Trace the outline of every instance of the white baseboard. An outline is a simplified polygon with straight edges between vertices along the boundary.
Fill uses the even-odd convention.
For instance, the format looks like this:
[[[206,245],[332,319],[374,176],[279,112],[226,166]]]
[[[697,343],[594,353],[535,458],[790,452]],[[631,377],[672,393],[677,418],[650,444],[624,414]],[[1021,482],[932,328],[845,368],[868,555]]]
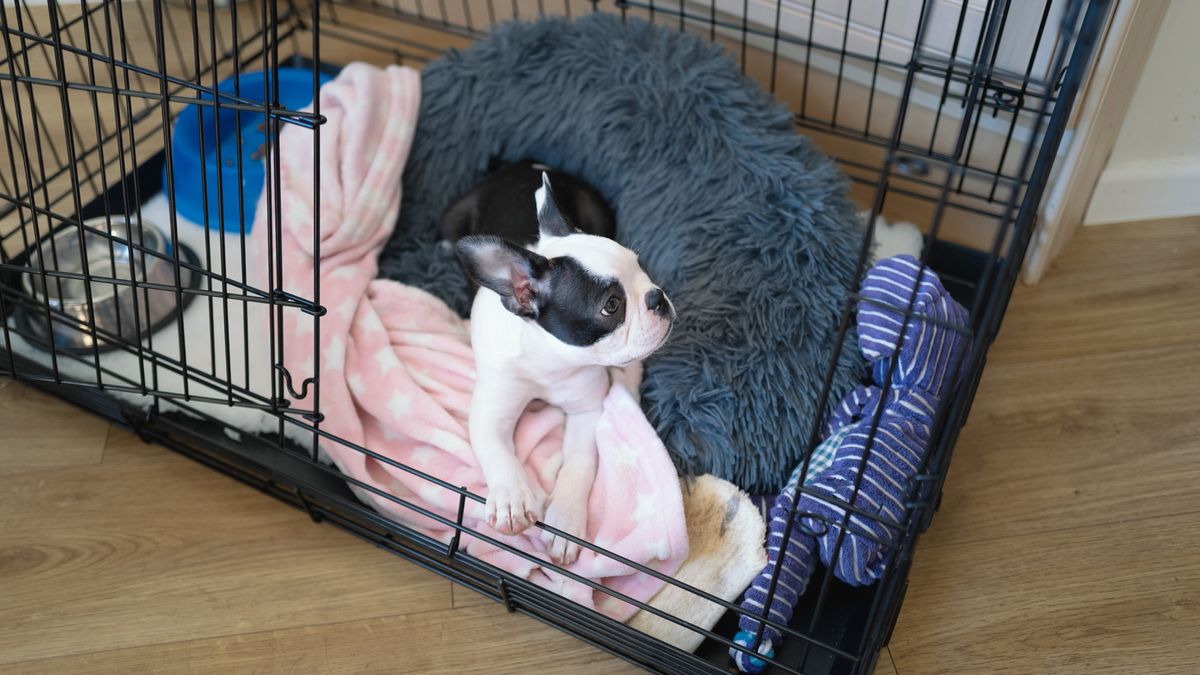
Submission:
[[[1099,180],[1084,219],[1084,225],[1092,225],[1200,215],[1200,157],[1188,157],[1181,159],[1133,162],[1105,169]]]

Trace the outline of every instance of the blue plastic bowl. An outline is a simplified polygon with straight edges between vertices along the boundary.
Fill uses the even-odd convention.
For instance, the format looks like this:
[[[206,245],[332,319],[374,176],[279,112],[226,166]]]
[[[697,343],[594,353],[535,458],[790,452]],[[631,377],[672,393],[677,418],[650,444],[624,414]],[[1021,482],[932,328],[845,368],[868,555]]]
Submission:
[[[173,130],[171,143],[176,213],[185,218],[218,231],[223,224],[225,232],[249,231],[253,224],[256,206],[265,181],[264,159],[255,153],[266,143],[264,114],[209,106],[189,105],[177,117]],[[279,106],[297,111],[312,102],[313,74],[311,70],[299,68],[281,68],[276,71],[279,81]],[[238,99],[260,103],[270,96],[271,85],[263,71],[254,71],[220,82],[216,91],[237,97],[228,100],[231,104]],[[333,77],[319,72],[318,81],[322,85]],[[164,162],[163,187],[167,189],[167,166]],[[240,168],[238,146],[239,134],[241,139]],[[211,95],[204,93],[200,98],[211,100]],[[219,147],[221,163],[217,161]]]

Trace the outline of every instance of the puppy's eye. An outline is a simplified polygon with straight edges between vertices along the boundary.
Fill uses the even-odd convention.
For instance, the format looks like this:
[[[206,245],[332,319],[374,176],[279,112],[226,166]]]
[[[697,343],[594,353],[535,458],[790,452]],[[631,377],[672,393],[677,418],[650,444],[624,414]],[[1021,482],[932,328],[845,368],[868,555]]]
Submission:
[[[605,316],[610,316],[616,313],[620,308],[623,300],[619,297],[614,295],[609,298],[601,309],[601,314]]]

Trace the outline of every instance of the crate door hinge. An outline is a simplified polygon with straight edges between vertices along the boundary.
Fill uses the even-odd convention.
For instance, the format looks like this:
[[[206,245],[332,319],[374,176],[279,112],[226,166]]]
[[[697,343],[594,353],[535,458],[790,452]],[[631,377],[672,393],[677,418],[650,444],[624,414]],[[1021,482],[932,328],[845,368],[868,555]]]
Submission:
[[[512,613],[516,611],[516,607],[515,602],[510,595],[507,583],[503,578],[498,580],[498,587],[500,598],[509,613]]]
[[[457,512],[455,532],[450,542],[447,554],[449,559],[453,560],[458,550],[462,531],[465,508],[465,504],[467,495],[467,490],[466,486],[460,486],[461,490],[459,500]]]
[[[299,499],[306,512],[314,523],[321,523],[323,519],[321,515],[317,513],[313,506],[305,496],[303,490],[297,489],[295,493]]]

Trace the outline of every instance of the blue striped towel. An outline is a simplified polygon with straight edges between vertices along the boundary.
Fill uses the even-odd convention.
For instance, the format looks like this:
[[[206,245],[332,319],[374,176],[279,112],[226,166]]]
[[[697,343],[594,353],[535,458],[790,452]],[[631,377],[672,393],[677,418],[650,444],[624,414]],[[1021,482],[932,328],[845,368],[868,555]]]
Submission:
[[[831,413],[825,425],[826,440],[814,450],[803,480],[806,488],[793,508],[802,467],[797,467],[783,493],[777,496],[769,511],[767,542],[768,564],[744,594],[742,608],[761,617],[767,613],[766,602],[771,579],[777,564],[783,563],[768,614],[772,620],[786,625],[797,601],[805,593],[816,555],[845,583],[863,586],[877,581],[886,570],[888,555],[903,532],[914,476],[923,464],[939,403],[948,392],[965,349],[969,313],[946,292],[936,275],[909,256],[898,256],[880,262],[866,275],[857,308],[859,346],[870,363],[873,385],[856,387]],[[747,647],[753,644],[761,621],[750,616],[741,616],[735,642]],[[729,651],[742,672],[759,672],[766,666],[763,660],[733,649]],[[770,656],[781,635],[779,630],[768,624],[756,652]],[[784,530],[790,518],[798,518],[786,543],[783,539]],[[846,521],[844,534],[840,526],[846,514],[845,503],[857,509]]]

